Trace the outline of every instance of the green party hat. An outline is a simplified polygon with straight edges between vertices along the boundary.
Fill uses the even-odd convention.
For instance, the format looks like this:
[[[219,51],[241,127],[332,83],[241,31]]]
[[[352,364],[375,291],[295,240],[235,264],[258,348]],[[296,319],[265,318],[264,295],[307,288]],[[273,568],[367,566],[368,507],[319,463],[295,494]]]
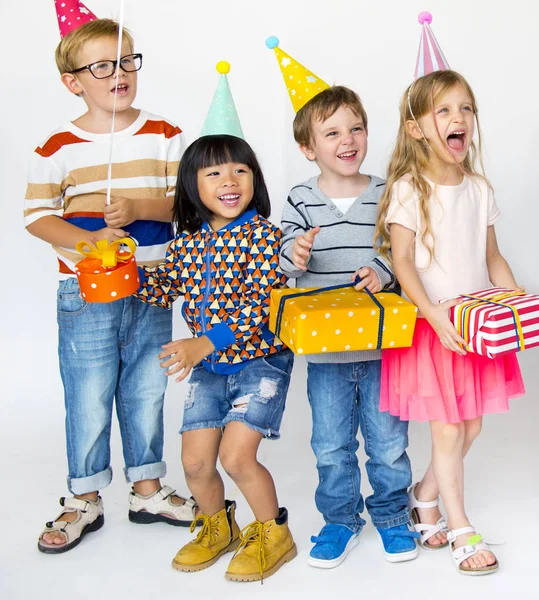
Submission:
[[[225,61],[220,61],[216,66],[217,72],[221,74],[220,80],[205,121],[201,134],[201,136],[221,134],[226,134],[235,136],[244,139],[244,136],[231,92],[228,82],[227,75],[230,70],[230,64]]]

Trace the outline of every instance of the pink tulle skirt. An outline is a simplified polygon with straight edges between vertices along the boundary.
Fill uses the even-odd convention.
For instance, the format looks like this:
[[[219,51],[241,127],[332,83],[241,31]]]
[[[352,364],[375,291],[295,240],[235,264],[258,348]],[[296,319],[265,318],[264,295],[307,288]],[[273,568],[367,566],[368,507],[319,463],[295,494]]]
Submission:
[[[426,421],[436,420],[447,423],[456,423],[491,413],[501,413],[509,410],[509,399],[525,394],[525,390],[517,358],[514,353],[491,359],[471,352],[462,356],[443,347],[434,331],[426,319],[418,318],[414,334],[413,343],[410,348],[384,350],[382,354],[381,395],[380,410],[387,411],[403,420]]]

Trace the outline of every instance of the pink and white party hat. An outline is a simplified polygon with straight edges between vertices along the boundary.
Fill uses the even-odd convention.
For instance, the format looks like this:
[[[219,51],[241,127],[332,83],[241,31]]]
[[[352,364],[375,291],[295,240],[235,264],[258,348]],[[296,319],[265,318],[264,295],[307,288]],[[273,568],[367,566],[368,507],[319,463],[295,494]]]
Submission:
[[[79,0],[55,0],[55,7],[56,9],[61,38],[63,38],[72,31],[89,22],[96,20],[98,17],[93,13]]]
[[[430,27],[432,20],[432,16],[428,11],[424,11],[418,14],[418,21],[422,26],[422,30],[415,72],[414,79],[418,78],[438,70],[446,70],[451,69]]]

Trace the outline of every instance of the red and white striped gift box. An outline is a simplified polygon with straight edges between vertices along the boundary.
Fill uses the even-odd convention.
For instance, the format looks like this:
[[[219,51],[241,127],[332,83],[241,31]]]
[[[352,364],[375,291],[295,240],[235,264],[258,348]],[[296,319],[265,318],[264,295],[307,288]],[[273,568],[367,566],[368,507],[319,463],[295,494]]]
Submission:
[[[539,296],[502,288],[491,288],[468,294],[461,295],[466,301],[450,310],[450,318],[458,332],[467,342],[466,350],[492,358],[512,352],[516,352],[539,345]]]

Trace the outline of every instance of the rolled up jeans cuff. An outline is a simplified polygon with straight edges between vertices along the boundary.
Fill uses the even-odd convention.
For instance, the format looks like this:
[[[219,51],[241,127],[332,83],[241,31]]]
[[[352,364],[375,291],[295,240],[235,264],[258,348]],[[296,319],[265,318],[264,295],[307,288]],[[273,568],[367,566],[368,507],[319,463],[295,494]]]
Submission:
[[[140,481],[160,479],[166,475],[166,463],[163,461],[134,467],[128,467],[124,468],[124,472],[127,483],[134,483]]]
[[[383,521],[378,521],[374,519],[371,513],[371,519],[374,526],[378,529],[388,529],[397,526],[405,524],[409,522],[411,518],[409,511],[405,509],[402,514],[392,519]]]
[[[72,478],[68,476],[67,481],[68,488],[70,492],[76,495],[80,495],[101,490],[108,486],[111,482],[112,478],[112,468],[108,466],[105,470],[90,476],[78,478]]]

